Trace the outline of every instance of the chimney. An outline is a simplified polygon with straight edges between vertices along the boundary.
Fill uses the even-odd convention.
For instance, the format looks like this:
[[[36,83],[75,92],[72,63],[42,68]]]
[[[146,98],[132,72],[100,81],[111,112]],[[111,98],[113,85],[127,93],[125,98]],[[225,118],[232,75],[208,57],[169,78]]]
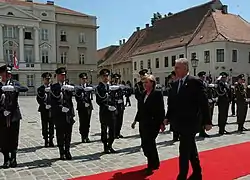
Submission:
[[[119,40],[119,44],[121,47],[122,43],[122,40]]]
[[[149,24],[144,25],[147,27],[145,28],[149,28]]]
[[[122,44],[125,44],[125,40],[124,38]]]
[[[54,1],[47,1],[47,5],[54,5]]]
[[[228,6],[227,5],[223,5],[222,8],[222,13],[224,14],[228,14]]]
[[[140,31],[140,27],[136,27],[136,30],[139,31]]]

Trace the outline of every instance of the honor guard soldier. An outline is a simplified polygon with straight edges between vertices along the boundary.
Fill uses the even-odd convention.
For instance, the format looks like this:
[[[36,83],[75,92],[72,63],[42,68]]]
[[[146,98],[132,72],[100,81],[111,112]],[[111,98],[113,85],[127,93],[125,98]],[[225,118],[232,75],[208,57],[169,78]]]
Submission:
[[[125,108],[124,101],[124,96],[125,92],[124,90],[120,88],[121,89],[117,90],[116,96],[116,100],[117,106],[116,104],[117,110],[117,112],[115,126],[115,138],[120,139],[118,138],[123,138],[123,137],[120,132],[122,127],[123,121],[124,112]],[[114,74],[113,73],[112,78],[113,85],[119,85],[119,83],[121,76],[120,74]]]
[[[76,93],[75,96],[77,104],[77,108],[79,117],[79,129],[81,136],[82,142],[85,143],[90,143],[89,135],[90,123],[93,107],[91,99],[91,94],[93,89],[89,83],[88,82],[88,78],[87,73],[82,73],[79,75],[80,83],[80,88],[76,89]]]
[[[12,80],[12,66],[7,66],[7,84],[9,84]]]
[[[41,76],[43,80],[43,85],[40,86],[37,90],[37,95],[36,99],[39,105],[38,111],[39,111],[41,115],[42,133],[43,138],[45,142],[45,147],[54,147],[53,139],[54,137],[54,123],[51,117],[51,101],[50,86],[51,86],[50,82],[52,75],[51,73],[47,72],[46,72],[41,75]]]
[[[112,147],[113,141],[114,143],[115,133],[115,129],[116,109],[116,103],[115,101],[113,92],[111,90],[109,82],[110,71],[107,69],[102,69],[99,74],[101,77],[101,81],[97,87],[96,90],[96,101],[99,106],[99,117],[101,125],[101,140],[104,146],[104,153],[108,154],[109,153],[115,153],[115,151]],[[107,131],[108,128],[108,133]]]
[[[248,129],[244,128],[244,124],[246,119],[248,109],[249,99],[247,97],[247,88],[245,84],[245,79],[244,74],[240,74],[238,77],[238,81],[236,86],[235,87],[236,102],[237,106],[237,118],[238,128],[238,132],[240,132],[240,133]]]
[[[197,74],[200,79],[203,83],[207,92],[208,89],[208,85],[206,81],[206,72],[204,71],[202,71]],[[205,129],[202,125],[200,132],[199,131],[199,136],[205,138],[205,137],[209,137],[209,136],[205,131]],[[210,102],[208,103],[212,103],[214,102]],[[202,114],[201,117],[202,119]]]
[[[218,109],[218,118],[219,134],[222,135],[226,133],[227,134],[229,134],[230,133],[225,130],[225,127],[227,123],[229,106],[231,98],[230,96],[231,94],[229,86],[227,83],[227,79],[228,75],[226,72],[222,72],[217,80],[217,89],[216,87],[218,98],[218,103],[217,101]]]
[[[237,81],[236,83],[233,83],[235,84],[231,86],[231,114],[232,112],[231,116],[235,116],[236,108],[236,101],[235,86],[237,85]]]
[[[11,167],[13,168],[17,166],[16,155],[18,147],[19,135],[20,121],[22,118],[21,113],[19,107],[18,100],[19,92],[27,92],[29,88],[21,86],[18,81],[14,81],[11,79],[7,79],[9,78],[8,73],[8,69],[6,65],[0,67],[0,75],[2,78],[0,84],[0,96],[1,94],[0,101],[0,126],[1,150],[4,156],[4,161],[3,168],[7,168]],[[8,80],[8,85],[7,83]]]
[[[61,160],[71,160],[72,158],[70,151],[70,147],[72,132],[73,125],[75,121],[73,119],[75,115],[74,112],[73,104],[72,99],[74,88],[74,86],[68,85],[66,85],[65,80],[66,74],[67,72],[65,68],[61,67],[57,69],[56,68],[55,74],[56,72],[57,83],[56,83],[51,86],[51,107],[52,117],[55,124],[56,130],[57,145],[59,149],[60,157]]]
[[[135,97],[138,101],[142,95],[144,91],[144,89],[142,81],[140,79],[140,81],[135,84]],[[144,69],[140,71],[139,74],[141,79],[148,73],[148,70],[146,69]]]

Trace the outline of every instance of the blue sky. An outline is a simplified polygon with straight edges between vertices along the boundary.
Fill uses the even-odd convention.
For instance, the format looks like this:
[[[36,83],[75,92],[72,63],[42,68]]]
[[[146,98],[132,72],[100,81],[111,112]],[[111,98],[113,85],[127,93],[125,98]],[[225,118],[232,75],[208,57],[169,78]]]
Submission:
[[[81,12],[92,15],[94,15],[98,18],[97,21],[99,27],[98,32],[98,49],[113,44],[118,44],[120,39],[126,39],[130,36],[137,26],[144,27],[146,23],[149,23],[153,13],[158,11],[163,14],[170,12],[174,13],[188,8],[192,6],[198,5],[209,1],[210,0],[155,0],[151,1],[147,0],[55,0],[55,4],[65,7]],[[240,14],[246,20],[250,21],[250,13],[249,9],[250,5],[250,0],[221,0],[223,4],[228,5],[230,13],[236,14]],[[46,0],[37,0],[41,2],[46,2]]]

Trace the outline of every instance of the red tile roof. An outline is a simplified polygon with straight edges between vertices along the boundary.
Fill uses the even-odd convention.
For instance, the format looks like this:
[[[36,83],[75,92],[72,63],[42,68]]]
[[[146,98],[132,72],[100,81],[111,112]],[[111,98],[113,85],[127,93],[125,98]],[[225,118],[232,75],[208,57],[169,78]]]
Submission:
[[[56,13],[68,14],[78,16],[87,16],[89,15],[85,14],[72,10],[62,7],[55,5],[48,5],[45,3],[32,2],[28,2],[21,0],[0,0],[0,2],[6,3],[14,5],[27,6],[33,6],[33,4],[37,5],[54,6],[55,8]]]
[[[102,61],[103,62],[109,58],[118,48],[120,46],[114,45],[113,45],[97,50],[97,59],[98,57],[97,61],[100,62]]]

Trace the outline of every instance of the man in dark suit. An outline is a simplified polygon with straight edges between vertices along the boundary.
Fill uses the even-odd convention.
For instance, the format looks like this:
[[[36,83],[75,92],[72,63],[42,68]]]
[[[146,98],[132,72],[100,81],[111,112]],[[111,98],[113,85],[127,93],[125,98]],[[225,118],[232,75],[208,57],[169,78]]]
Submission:
[[[79,129],[83,143],[90,143],[89,135],[90,123],[93,107],[91,99],[91,95],[92,91],[86,91],[85,88],[87,87],[91,87],[89,83],[88,82],[88,78],[87,73],[82,73],[79,75],[80,81],[80,86],[83,88],[77,90],[75,95],[77,103],[77,107],[79,118]]]
[[[170,91],[168,99],[168,108],[166,116],[166,120],[163,122],[166,124],[170,122],[174,130],[180,134],[180,145],[179,149],[180,153],[179,160],[179,174],[176,180],[187,180],[188,171],[189,167],[189,160],[192,166],[193,172],[189,179],[190,180],[202,180],[202,172],[198,155],[195,139],[196,133],[198,133],[202,124],[206,130],[210,130],[212,127],[212,123],[209,114],[208,100],[207,97],[205,87],[200,79],[189,75],[189,64],[187,58],[182,58],[175,61],[175,70],[178,81],[176,81]],[[203,119],[199,118],[201,112]]]
[[[138,101],[139,100],[144,92],[144,89],[142,81],[140,79],[140,81],[136,83],[134,88],[135,90],[135,97]],[[148,72],[148,70],[146,69],[144,69],[139,72],[140,78],[143,78]]]
[[[43,85],[40,86],[37,90],[37,95],[36,99],[39,105],[38,111],[39,111],[41,115],[42,131],[43,138],[45,142],[45,147],[54,147],[53,139],[54,137],[54,125],[53,121],[51,117],[51,102],[50,93],[48,89],[50,86],[50,80],[52,76],[51,73],[47,72],[46,72],[41,75],[41,76],[43,79]]]

